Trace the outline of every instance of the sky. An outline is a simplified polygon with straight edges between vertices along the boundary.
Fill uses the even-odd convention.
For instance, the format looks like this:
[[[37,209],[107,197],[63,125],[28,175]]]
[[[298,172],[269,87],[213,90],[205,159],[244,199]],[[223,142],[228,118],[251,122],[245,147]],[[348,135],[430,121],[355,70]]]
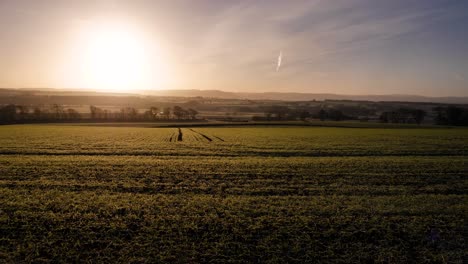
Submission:
[[[145,0],[86,0],[74,1],[52,0],[0,0],[0,88],[47,88],[95,89],[119,87],[123,90],[193,89],[250,92],[290,92],[356,94],[410,94],[430,96],[468,96],[468,0],[250,0],[240,1],[210,0],[173,0],[169,1]]]

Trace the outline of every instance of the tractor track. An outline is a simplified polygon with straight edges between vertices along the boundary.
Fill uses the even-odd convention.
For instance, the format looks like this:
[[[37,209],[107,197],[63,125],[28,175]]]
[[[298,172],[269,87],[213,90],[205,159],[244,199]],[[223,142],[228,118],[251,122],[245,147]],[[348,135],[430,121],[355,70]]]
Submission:
[[[181,128],[178,128],[177,142],[178,141],[183,141],[183,134]]]
[[[163,141],[170,142],[179,142],[184,141],[184,135],[186,140],[190,141],[199,142],[212,142],[217,140],[222,141],[224,142],[225,140],[217,136],[211,135],[207,135],[190,128],[186,128],[185,133],[186,131],[185,135],[181,128],[177,128],[177,131],[170,134],[170,136]]]
[[[212,135],[213,137],[219,140],[224,142],[225,140],[217,136]]]
[[[188,129],[191,130],[193,132],[198,134],[203,137],[210,142],[214,141],[213,140],[212,138],[208,137],[208,136],[201,133],[192,129]]]

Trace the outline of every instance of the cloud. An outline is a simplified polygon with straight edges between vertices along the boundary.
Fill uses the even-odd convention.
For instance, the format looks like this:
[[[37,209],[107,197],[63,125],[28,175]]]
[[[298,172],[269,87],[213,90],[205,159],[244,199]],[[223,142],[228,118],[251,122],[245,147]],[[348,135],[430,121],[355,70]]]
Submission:
[[[278,72],[281,66],[282,62],[282,51],[280,51],[280,53],[278,57],[276,71]]]
[[[392,10],[377,7],[381,2],[354,0],[339,0],[331,1],[246,1],[223,8],[199,29],[200,39],[199,43],[193,43],[195,52],[186,58],[186,63],[210,63],[214,59],[221,67],[238,70],[244,68],[251,72],[260,72],[270,69],[271,59],[281,49],[288,52],[288,69],[293,70],[328,58],[333,59],[344,54],[351,54],[361,49],[397,38],[406,34],[416,32],[425,26],[428,20],[433,20],[444,14],[441,10],[428,8],[424,9],[416,8],[405,9],[404,4]]]

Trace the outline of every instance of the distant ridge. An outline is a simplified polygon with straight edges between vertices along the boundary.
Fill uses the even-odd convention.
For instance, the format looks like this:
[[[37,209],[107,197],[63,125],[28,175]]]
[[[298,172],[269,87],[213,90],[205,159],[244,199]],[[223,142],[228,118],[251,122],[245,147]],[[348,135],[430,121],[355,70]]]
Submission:
[[[142,93],[147,95],[164,96],[187,97],[207,97],[225,99],[238,99],[261,100],[273,100],[296,101],[307,101],[316,100],[320,101],[327,100],[343,100],[366,101],[387,101],[410,102],[429,102],[440,103],[463,104],[468,104],[468,97],[433,97],[414,95],[401,95],[397,94],[391,95],[345,95],[321,93],[289,93],[275,92],[253,93],[233,92],[229,92],[218,90],[161,90],[157,91],[143,91]]]
[[[141,95],[150,96],[181,97],[199,97],[225,99],[269,100],[286,101],[310,101],[315,100],[319,101],[328,100],[341,100],[387,102],[406,102],[429,103],[467,104],[468,104],[468,97],[458,97],[454,96],[440,97],[434,97],[414,95],[397,94],[383,95],[346,95],[326,93],[311,93],[279,92],[250,93],[240,92],[230,92],[218,90],[197,90],[193,89],[181,90],[147,90],[123,93],[117,93],[94,91],[87,89],[62,89],[40,88],[19,88],[15,89],[9,88],[0,88],[0,96],[11,95],[19,93],[33,93],[53,95],[72,96],[72,95],[91,96],[137,96]]]

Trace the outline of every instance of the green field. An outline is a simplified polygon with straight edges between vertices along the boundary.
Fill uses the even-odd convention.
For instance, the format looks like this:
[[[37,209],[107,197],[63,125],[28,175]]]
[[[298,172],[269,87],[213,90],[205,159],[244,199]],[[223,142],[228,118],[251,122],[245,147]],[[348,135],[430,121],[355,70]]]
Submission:
[[[437,262],[462,263],[466,255],[468,187],[468,129],[452,128],[341,128],[284,126],[270,127],[172,127],[164,128],[95,126],[37,125],[0,126],[0,262],[112,262],[129,263],[180,262],[184,263],[227,262],[241,263],[250,262],[282,263],[287,262]]]

